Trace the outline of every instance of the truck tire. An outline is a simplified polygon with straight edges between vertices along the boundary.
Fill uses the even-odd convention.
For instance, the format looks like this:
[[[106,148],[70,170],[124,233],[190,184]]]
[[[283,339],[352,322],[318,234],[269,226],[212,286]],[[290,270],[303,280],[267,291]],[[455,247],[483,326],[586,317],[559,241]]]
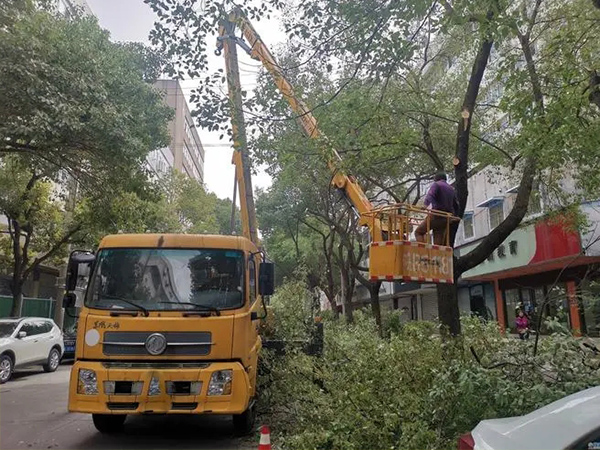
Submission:
[[[47,372],[52,372],[56,371],[59,366],[61,357],[60,352],[57,348],[52,348],[48,356],[47,362],[43,366],[44,371]]]
[[[233,423],[235,434],[239,436],[244,436],[249,434],[253,432],[254,430],[257,412],[256,409],[256,403],[252,402],[250,407],[245,411],[241,414],[233,415]]]
[[[11,377],[14,368],[14,364],[12,359],[9,355],[5,354],[0,357],[0,384],[6,383]]]
[[[109,434],[116,433],[122,430],[126,417],[124,414],[120,415],[100,414],[92,414],[93,421],[94,425],[98,431],[105,434]]]

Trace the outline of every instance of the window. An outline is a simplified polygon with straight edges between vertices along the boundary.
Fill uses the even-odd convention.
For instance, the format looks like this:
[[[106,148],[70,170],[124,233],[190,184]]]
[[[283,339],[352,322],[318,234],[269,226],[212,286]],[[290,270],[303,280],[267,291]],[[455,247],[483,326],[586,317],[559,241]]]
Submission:
[[[489,215],[490,230],[494,229],[504,220],[503,201],[499,201],[492,204],[488,207]]]
[[[240,308],[244,303],[244,279],[243,252],[235,250],[209,249],[165,249],[123,248],[100,250],[86,301],[88,307],[113,310],[124,309],[134,310],[140,306],[149,310],[203,310]]]
[[[192,155],[187,144],[188,143],[184,143],[183,154],[186,165],[191,168],[194,165]]]
[[[464,216],[463,217],[463,224],[464,238],[467,239],[471,238],[474,236],[474,232],[473,213],[471,212],[465,212]]]
[[[41,323],[41,327],[40,327],[42,331],[40,332],[44,333],[48,333],[52,331],[53,326],[51,322],[45,321]]]
[[[0,322],[0,338],[9,337],[10,337],[15,330],[16,326],[17,326],[17,322]]]
[[[249,269],[249,287],[250,301],[251,305],[255,301],[256,297],[256,268],[255,261],[251,258],[248,265]]]
[[[43,322],[28,322],[24,323],[19,331],[23,331],[27,333],[27,336],[33,336],[38,335],[43,333]]]

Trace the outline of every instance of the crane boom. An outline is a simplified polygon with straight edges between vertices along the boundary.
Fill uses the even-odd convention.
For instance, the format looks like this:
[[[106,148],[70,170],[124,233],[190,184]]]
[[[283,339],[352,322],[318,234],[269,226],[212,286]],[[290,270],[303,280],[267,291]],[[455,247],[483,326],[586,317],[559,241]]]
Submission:
[[[248,155],[246,130],[242,106],[243,106],[237,54],[237,43],[233,40],[225,37],[234,36],[234,24],[225,20],[221,26],[221,38],[219,42],[225,52],[225,59],[229,98],[232,117],[232,128],[234,152],[233,161],[236,169],[235,178],[239,190],[242,230],[244,236],[259,247],[258,228],[253,193],[249,158]]]
[[[371,281],[392,281],[397,280],[436,283],[453,283],[453,249],[449,246],[450,232],[450,222],[455,219],[450,212],[428,210],[408,204],[397,204],[374,207],[356,180],[338,170],[342,158],[325,136],[320,133],[316,119],[311,111],[295,93],[293,87],[277,62],[241,9],[236,8],[223,19],[220,25],[216,54],[225,53],[229,94],[232,110],[232,128],[234,139],[234,162],[236,166],[236,179],[239,187],[244,235],[257,244],[257,224],[253,198],[242,105],[241,89],[237,61],[237,44],[254,59],[260,61],[273,78],[277,87],[296,115],[305,134],[310,138],[319,138],[327,144],[327,163],[332,175],[332,184],[343,192],[359,216],[359,225],[369,226],[371,242],[369,248],[369,276]],[[412,229],[425,220],[428,235],[431,228],[431,218],[435,216],[446,220],[445,245],[434,245],[423,242],[412,242],[408,239]],[[241,30],[243,38],[235,36],[236,27]]]
[[[217,55],[224,49],[226,56],[226,63],[232,58],[233,52],[231,42],[233,41],[240,45],[252,58],[261,62],[274,79],[276,85],[298,118],[304,132],[309,138],[323,138],[326,142],[326,137],[320,133],[316,119],[309,108],[295,93],[293,87],[286,77],[282,69],[260,37],[258,33],[240,10],[236,8],[221,24],[217,46]],[[333,147],[329,145],[331,154],[328,160],[328,167],[333,172],[332,184],[343,191],[360,216],[360,224],[371,228],[371,234],[379,240],[381,239],[381,227],[378,220],[374,219],[369,220],[365,215],[373,210],[373,206],[355,179],[339,171],[338,166],[342,160],[339,154]],[[236,25],[240,29],[247,42],[235,36],[235,29]],[[228,83],[231,98],[232,92],[232,85]],[[243,118],[235,120],[239,123],[243,123]],[[242,132],[244,142],[246,132]],[[242,130],[238,125],[238,133]]]

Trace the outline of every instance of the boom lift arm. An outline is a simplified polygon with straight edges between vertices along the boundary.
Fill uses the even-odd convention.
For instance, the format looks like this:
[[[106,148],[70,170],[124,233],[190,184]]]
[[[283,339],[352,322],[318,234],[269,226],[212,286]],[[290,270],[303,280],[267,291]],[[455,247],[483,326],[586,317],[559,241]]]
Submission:
[[[329,145],[328,166],[333,175],[332,183],[343,192],[359,215],[359,224],[370,228],[371,242],[369,252],[369,273],[371,281],[382,280],[391,281],[396,280],[441,283],[453,283],[453,249],[449,247],[450,223],[454,219],[451,213],[424,209],[410,205],[398,204],[374,208],[355,179],[339,171],[338,166],[341,159],[339,154],[319,131],[317,121],[311,111],[298,96],[279,65],[241,9],[235,8],[220,24],[216,54],[225,53],[229,97],[232,110],[232,128],[234,139],[234,163],[236,167],[236,180],[239,187],[244,235],[258,244],[256,217],[252,192],[246,135],[242,107],[242,100],[237,57],[237,44],[254,59],[260,61],[273,78],[277,87],[296,114],[305,134],[310,138],[320,138]],[[411,229],[421,221],[420,217],[427,217],[427,232],[429,232],[431,215],[446,219],[446,245],[435,245],[407,240]],[[241,30],[243,38],[235,35],[236,27]]]
[[[279,90],[290,105],[293,112],[297,114],[299,121],[307,137],[327,139],[319,131],[316,119],[311,111],[295,93],[292,85],[286,78],[283,71],[246,16],[239,9],[235,9],[221,24],[215,53],[219,55],[224,52],[225,58],[230,101],[234,109],[232,116],[233,120],[234,148],[242,155],[241,162],[244,168],[249,162],[242,156],[247,155],[245,130],[243,126],[244,121],[242,111],[236,43],[254,59],[260,61],[272,76]],[[338,170],[337,163],[341,162],[341,157],[335,149],[330,148],[331,154],[328,165],[333,174],[332,183],[338,188],[343,191],[360,217],[360,224],[369,227],[374,240],[382,240],[381,226],[378,219],[369,220],[365,215],[373,210],[373,206],[355,179],[344,174]],[[237,177],[240,188],[240,197],[252,195],[249,179],[244,180]],[[236,26],[240,29],[247,42],[235,35]],[[254,226],[257,225],[254,212],[247,212],[248,218],[254,217]],[[240,199],[242,210],[245,203]],[[246,201],[246,205],[250,208],[250,201]],[[253,224],[250,220],[250,230]],[[245,191],[241,190],[244,184]]]

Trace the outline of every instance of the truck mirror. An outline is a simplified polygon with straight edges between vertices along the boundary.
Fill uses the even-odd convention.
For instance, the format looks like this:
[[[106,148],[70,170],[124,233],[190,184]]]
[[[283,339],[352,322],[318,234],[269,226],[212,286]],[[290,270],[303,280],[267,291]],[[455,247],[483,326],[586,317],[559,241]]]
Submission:
[[[268,296],[273,294],[274,290],[274,263],[261,262],[259,268],[259,294],[262,296]]]
[[[89,269],[95,260],[95,256],[93,253],[86,251],[73,251],[70,256],[67,271],[65,286],[66,291],[75,291],[79,276],[89,274]]]
[[[66,293],[64,297],[63,298],[63,303],[62,305],[65,309],[74,307],[76,303],[76,296],[74,293],[70,292],[71,293]]]

